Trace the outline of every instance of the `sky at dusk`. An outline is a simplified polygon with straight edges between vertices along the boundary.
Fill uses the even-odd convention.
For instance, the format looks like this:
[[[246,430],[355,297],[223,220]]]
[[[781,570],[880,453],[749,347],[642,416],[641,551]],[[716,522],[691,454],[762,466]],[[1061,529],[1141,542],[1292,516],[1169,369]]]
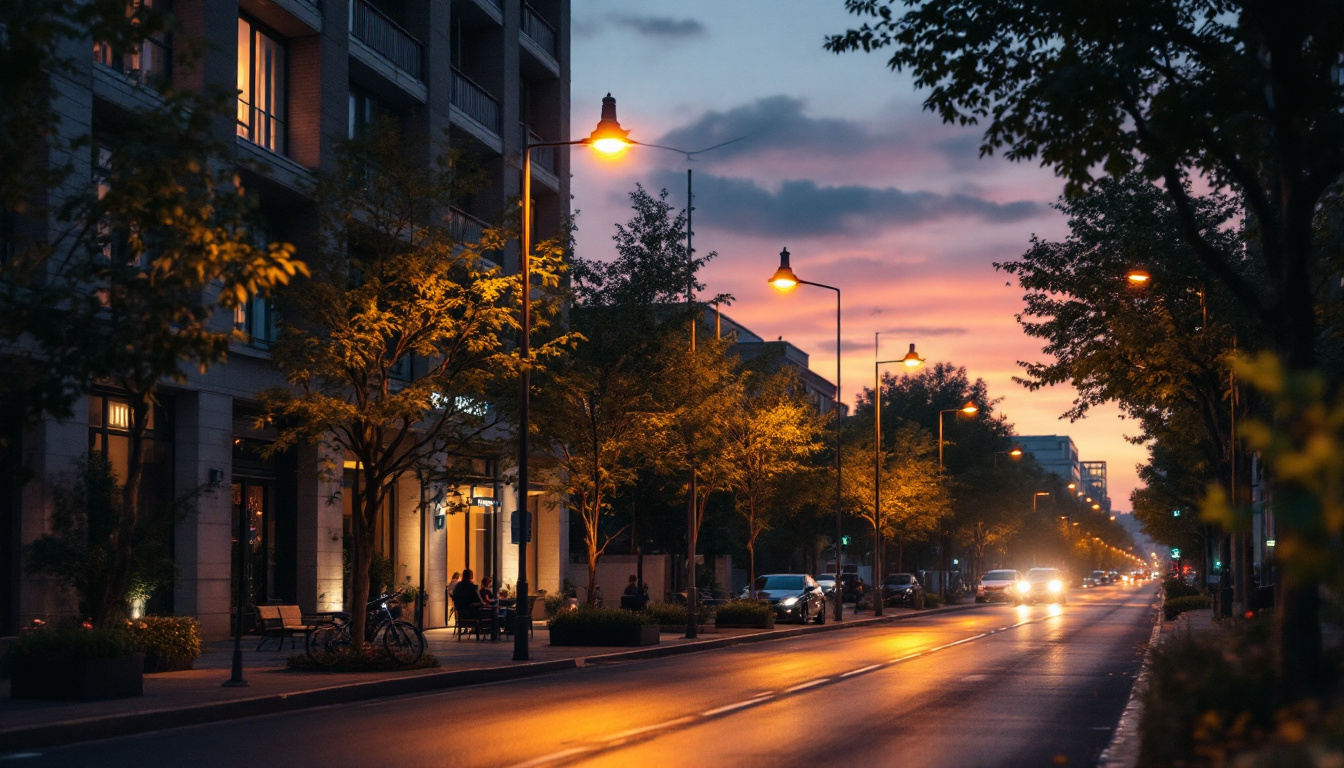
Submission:
[[[925,110],[909,76],[888,70],[883,53],[835,55],[822,50],[824,36],[856,25],[839,0],[582,0],[573,4],[571,124],[575,137],[591,131],[606,92],[617,97],[620,121],[636,140],[694,151],[745,135],[744,139],[689,160],[671,152],[637,146],[614,162],[574,149],[572,186],[580,252],[590,258],[612,258],[614,225],[629,219],[629,193],[638,181],[653,193],[666,186],[674,206],[685,207],[687,167],[695,178],[695,248],[719,256],[702,275],[709,294],[730,293],[737,299],[726,313],[769,340],[781,336],[810,354],[813,371],[835,378],[834,293],[805,286],[782,295],[766,283],[786,245],[800,278],[837,286],[843,291],[843,398],[850,404],[861,387],[871,386],[874,332],[881,332],[883,359],[899,358],[913,341],[924,358],[964,366],[972,379],[982,377],[1018,434],[1070,434],[1084,460],[1107,460],[1112,507],[1126,512],[1144,450],[1123,439],[1138,429],[1108,406],[1073,424],[1059,418],[1075,397],[1071,386],[1031,392],[1012,381],[1021,361],[1041,361],[1041,342],[1025,335],[1016,321],[1024,292],[992,263],[1016,259],[1027,249],[1031,235],[1057,240],[1066,233],[1065,219],[1051,207],[1063,186],[1047,168],[978,156],[978,130],[947,125]]]

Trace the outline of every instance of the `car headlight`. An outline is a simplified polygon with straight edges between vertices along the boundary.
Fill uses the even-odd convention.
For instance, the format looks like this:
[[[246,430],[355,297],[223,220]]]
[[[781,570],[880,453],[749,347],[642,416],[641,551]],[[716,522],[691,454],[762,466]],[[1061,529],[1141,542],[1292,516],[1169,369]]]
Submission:
[[[1026,581],[1021,581],[1016,584],[1016,589],[1021,593],[1025,594],[1031,592],[1031,584]]]
[[[1053,580],[1049,582],[1048,587],[1049,591],[1054,592],[1060,592],[1063,587],[1062,583],[1058,580]]]
[[[785,606],[792,606],[798,602],[798,597],[788,597],[783,600],[781,604]]]

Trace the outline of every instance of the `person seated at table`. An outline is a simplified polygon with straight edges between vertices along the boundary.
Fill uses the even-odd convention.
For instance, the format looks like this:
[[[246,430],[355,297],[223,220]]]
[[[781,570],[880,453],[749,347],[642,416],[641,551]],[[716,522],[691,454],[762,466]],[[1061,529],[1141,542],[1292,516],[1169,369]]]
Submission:
[[[452,601],[460,617],[467,618],[462,614],[466,611],[473,611],[484,604],[483,600],[478,587],[474,582],[474,572],[470,569],[465,569],[462,573],[461,581],[455,587],[451,596]]]
[[[480,597],[483,604],[487,607],[493,607],[496,601],[492,578],[486,575],[482,580],[479,590]]]

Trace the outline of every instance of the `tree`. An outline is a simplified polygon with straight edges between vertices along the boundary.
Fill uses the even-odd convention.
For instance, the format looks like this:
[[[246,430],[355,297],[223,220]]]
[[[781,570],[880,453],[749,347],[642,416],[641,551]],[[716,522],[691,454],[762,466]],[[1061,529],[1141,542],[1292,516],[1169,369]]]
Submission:
[[[867,522],[875,533],[875,551],[877,538],[892,540],[896,546],[896,571],[904,571],[904,552],[907,542],[927,540],[941,528],[952,512],[952,500],[946,478],[938,467],[936,445],[927,432],[914,423],[904,423],[889,437],[884,434],[884,445],[891,445],[880,454],[882,473],[881,514],[879,522],[874,503],[874,462],[872,441],[846,446],[845,467],[846,506],[852,514]]]
[[[726,426],[726,465],[730,471],[726,482],[734,494],[734,507],[747,526],[748,584],[754,596],[756,544],[760,535],[780,522],[792,509],[780,498],[781,480],[806,471],[808,461],[822,446],[823,419],[815,408],[796,394],[796,376],[788,369],[769,375],[751,371],[745,372],[740,402],[720,416]]]
[[[454,157],[442,153],[429,165],[407,153],[398,125],[387,119],[367,135],[342,144],[332,170],[319,177],[314,195],[321,209],[322,245],[311,254],[314,275],[280,296],[284,322],[272,356],[289,385],[261,393],[267,418],[280,429],[272,452],[312,443],[323,447],[329,472],[340,473],[343,459],[352,459],[360,476],[353,496],[353,595],[346,595],[356,644],[364,641],[366,616],[361,607],[372,586],[369,580],[380,511],[390,489],[404,474],[445,467],[446,459],[490,444],[507,417],[495,387],[507,387],[523,363],[506,343],[518,327],[515,305],[521,284],[518,275],[505,275],[486,255],[504,250],[508,232],[491,226],[478,243],[461,243],[453,237],[449,210],[463,184]],[[540,245],[531,272],[544,291],[557,287],[563,242]],[[570,342],[562,334],[536,348],[537,359],[547,359]],[[544,303],[538,316],[542,321],[549,315]]]
[[[861,27],[827,39],[826,48],[837,52],[894,48],[888,66],[912,71],[917,86],[930,89],[924,105],[948,122],[985,123],[981,154],[1005,148],[1010,160],[1039,159],[1065,178],[1070,194],[1088,187],[1099,171],[1116,177],[1134,169],[1163,183],[1178,216],[1183,238],[1244,308],[1259,320],[1288,373],[1312,373],[1320,363],[1317,311],[1322,263],[1315,218],[1344,173],[1344,90],[1335,74],[1344,46],[1337,6],[1320,0],[1285,6],[1260,0],[1225,3],[1208,0],[1148,0],[1119,9],[1109,4],[1068,3],[1045,6],[1025,0],[934,0],[897,13],[891,0],[846,0],[847,9],[867,19]],[[1323,680],[1318,588],[1312,574],[1287,569],[1278,605],[1278,662],[1288,699],[1319,693]],[[1240,257],[1202,231],[1190,189],[1193,181],[1236,195],[1256,233],[1253,250],[1263,269],[1263,282],[1250,281],[1236,269]],[[1272,477],[1280,540],[1311,539],[1320,526],[1320,506],[1310,489],[1290,476]],[[1273,422],[1291,442],[1295,414],[1283,412]],[[1332,392],[1339,387],[1338,377],[1326,383]]]

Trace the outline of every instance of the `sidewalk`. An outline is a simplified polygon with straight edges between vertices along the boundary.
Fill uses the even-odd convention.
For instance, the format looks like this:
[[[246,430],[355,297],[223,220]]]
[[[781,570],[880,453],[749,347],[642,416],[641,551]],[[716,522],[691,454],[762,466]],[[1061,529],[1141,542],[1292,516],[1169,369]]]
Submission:
[[[211,642],[191,671],[144,675],[144,695],[138,698],[91,702],[53,702],[10,699],[8,680],[0,681],[0,752],[55,745],[278,712],[527,677],[581,667],[587,664],[652,658],[796,636],[975,607],[967,604],[923,611],[890,607],[882,618],[847,613],[844,622],[815,626],[784,626],[771,630],[708,630],[693,642],[676,633],[662,633],[659,645],[632,649],[550,646],[544,623],[538,622],[529,646],[529,662],[513,662],[513,638],[497,641],[455,640],[451,629],[427,630],[428,650],[441,665],[432,669],[359,673],[292,671],[284,667],[287,656],[304,652],[299,641],[292,651],[287,639],[281,651],[269,640],[265,650],[256,651],[257,637],[244,638],[243,657],[245,688],[222,688],[231,673],[233,641]]]
[[[1098,764],[1102,768],[1133,768],[1137,763],[1139,755],[1139,739],[1138,728],[1143,712],[1143,696],[1149,678],[1151,653],[1153,649],[1166,639],[1211,633],[1216,630],[1212,608],[1189,611],[1178,615],[1174,621],[1161,621],[1162,608],[1160,600],[1158,606],[1158,618],[1153,629],[1140,673],[1137,677],[1128,702],[1110,742]]]

